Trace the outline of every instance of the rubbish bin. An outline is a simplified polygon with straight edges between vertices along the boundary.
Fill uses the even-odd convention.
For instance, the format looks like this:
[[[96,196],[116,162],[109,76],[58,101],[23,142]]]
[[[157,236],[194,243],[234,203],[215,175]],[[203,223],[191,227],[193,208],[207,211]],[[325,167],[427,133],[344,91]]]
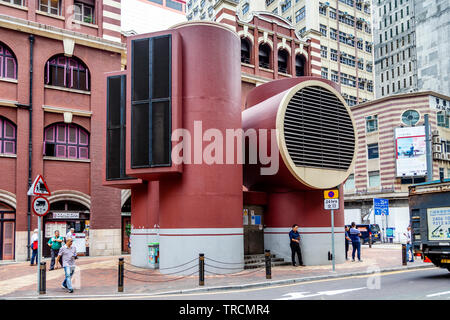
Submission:
[[[153,242],[155,243],[150,243],[148,244],[149,252],[149,260],[150,268],[154,269],[158,269],[159,267],[159,243]]]

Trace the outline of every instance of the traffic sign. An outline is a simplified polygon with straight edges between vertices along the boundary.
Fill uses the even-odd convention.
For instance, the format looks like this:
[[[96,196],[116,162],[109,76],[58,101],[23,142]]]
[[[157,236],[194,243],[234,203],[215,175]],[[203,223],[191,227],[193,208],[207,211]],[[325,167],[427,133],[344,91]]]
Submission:
[[[331,190],[324,190],[324,199],[338,199],[339,197],[339,190],[337,189],[333,189]]]
[[[27,193],[27,195],[31,196],[35,195],[40,196],[38,195],[45,196],[50,196],[51,194],[50,190],[47,185],[45,181],[41,175],[38,175],[31,186]]]
[[[327,210],[335,210],[339,209],[339,199],[324,199],[324,209]]]
[[[339,190],[337,189],[334,189],[330,190],[324,190],[324,209],[327,210],[331,210],[331,234],[332,254],[331,252],[332,258],[332,264],[333,272],[335,272],[335,242],[334,221],[334,210],[339,209]]]
[[[389,215],[389,199],[375,198],[373,200],[374,211],[375,215]]]
[[[50,205],[48,199],[44,197],[40,196],[39,196],[35,198],[32,203],[32,209],[35,214],[40,217],[45,216],[48,212],[50,208]]]

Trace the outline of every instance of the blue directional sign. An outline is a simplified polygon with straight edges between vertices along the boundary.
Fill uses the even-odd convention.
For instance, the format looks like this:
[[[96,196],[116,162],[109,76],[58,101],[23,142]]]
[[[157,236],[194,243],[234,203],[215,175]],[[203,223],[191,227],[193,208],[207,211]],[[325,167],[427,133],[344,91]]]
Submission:
[[[374,198],[373,201],[375,215],[389,215],[389,203],[388,199]]]

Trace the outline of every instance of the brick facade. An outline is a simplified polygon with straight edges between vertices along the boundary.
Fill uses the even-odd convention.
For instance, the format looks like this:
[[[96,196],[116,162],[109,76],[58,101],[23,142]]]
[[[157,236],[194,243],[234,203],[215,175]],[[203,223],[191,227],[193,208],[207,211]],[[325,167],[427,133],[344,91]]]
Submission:
[[[101,186],[102,176],[103,125],[105,121],[105,94],[104,73],[121,68],[121,57],[124,53],[124,46],[107,37],[110,33],[105,26],[106,20],[102,17],[109,4],[99,1],[94,9],[94,23],[75,22],[69,14],[72,1],[63,1],[60,9],[61,15],[45,14],[38,10],[36,1],[28,1],[29,7],[13,5],[4,2],[0,2],[0,45],[14,54],[17,68],[17,79],[0,76],[0,119],[5,119],[14,124],[16,131],[16,150],[14,154],[0,154],[0,202],[7,204],[15,210],[15,260],[23,260],[27,258],[28,225],[27,220],[28,205],[27,192],[28,184],[29,114],[30,45],[29,36],[34,35],[33,57],[32,124],[32,180],[38,173],[43,175],[52,193],[50,199],[51,205],[59,202],[70,201],[82,205],[89,210],[90,215],[89,246],[91,255],[120,253],[121,203],[120,191]],[[89,159],[73,159],[44,155],[44,129],[56,123],[78,126],[88,132],[89,138]],[[45,82],[45,76],[49,77],[47,61],[56,55],[78,59],[89,69],[88,90],[77,90],[68,86],[55,86]],[[120,1],[110,1],[116,9],[115,14],[120,20]],[[32,214],[30,230],[36,229],[37,219]],[[72,70],[71,82],[72,87],[74,79]],[[116,35],[120,42],[120,31]],[[106,236],[103,240],[99,236]]]

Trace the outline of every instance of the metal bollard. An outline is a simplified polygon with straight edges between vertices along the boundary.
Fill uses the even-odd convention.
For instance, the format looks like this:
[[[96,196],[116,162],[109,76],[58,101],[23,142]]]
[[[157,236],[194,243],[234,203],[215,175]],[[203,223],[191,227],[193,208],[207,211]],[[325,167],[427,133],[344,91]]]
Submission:
[[[405,266],[407,265],[407,255],[406,244],[402,244],[402,265]]]
[[[266,279],[271,279],[271,255],[270,250],[265,250],[265,263],[266,275]]]
[[[205,278],[204,279],[205,269],[205,265],[204,254],[199,254],[199,286],[204,286],[204,282]]]
[[[118,292],[123,292],[124,288],[124,259],[122,256],[120,259],[119,257],[118,270]]]
[[[41,262],[39,267],[40,269],[39,275],[40,277],[40,281],[39,294],[46,294],[46,262]]]
[[[369,235],[369,248],[372,248],[372,237],[373,236]]]

